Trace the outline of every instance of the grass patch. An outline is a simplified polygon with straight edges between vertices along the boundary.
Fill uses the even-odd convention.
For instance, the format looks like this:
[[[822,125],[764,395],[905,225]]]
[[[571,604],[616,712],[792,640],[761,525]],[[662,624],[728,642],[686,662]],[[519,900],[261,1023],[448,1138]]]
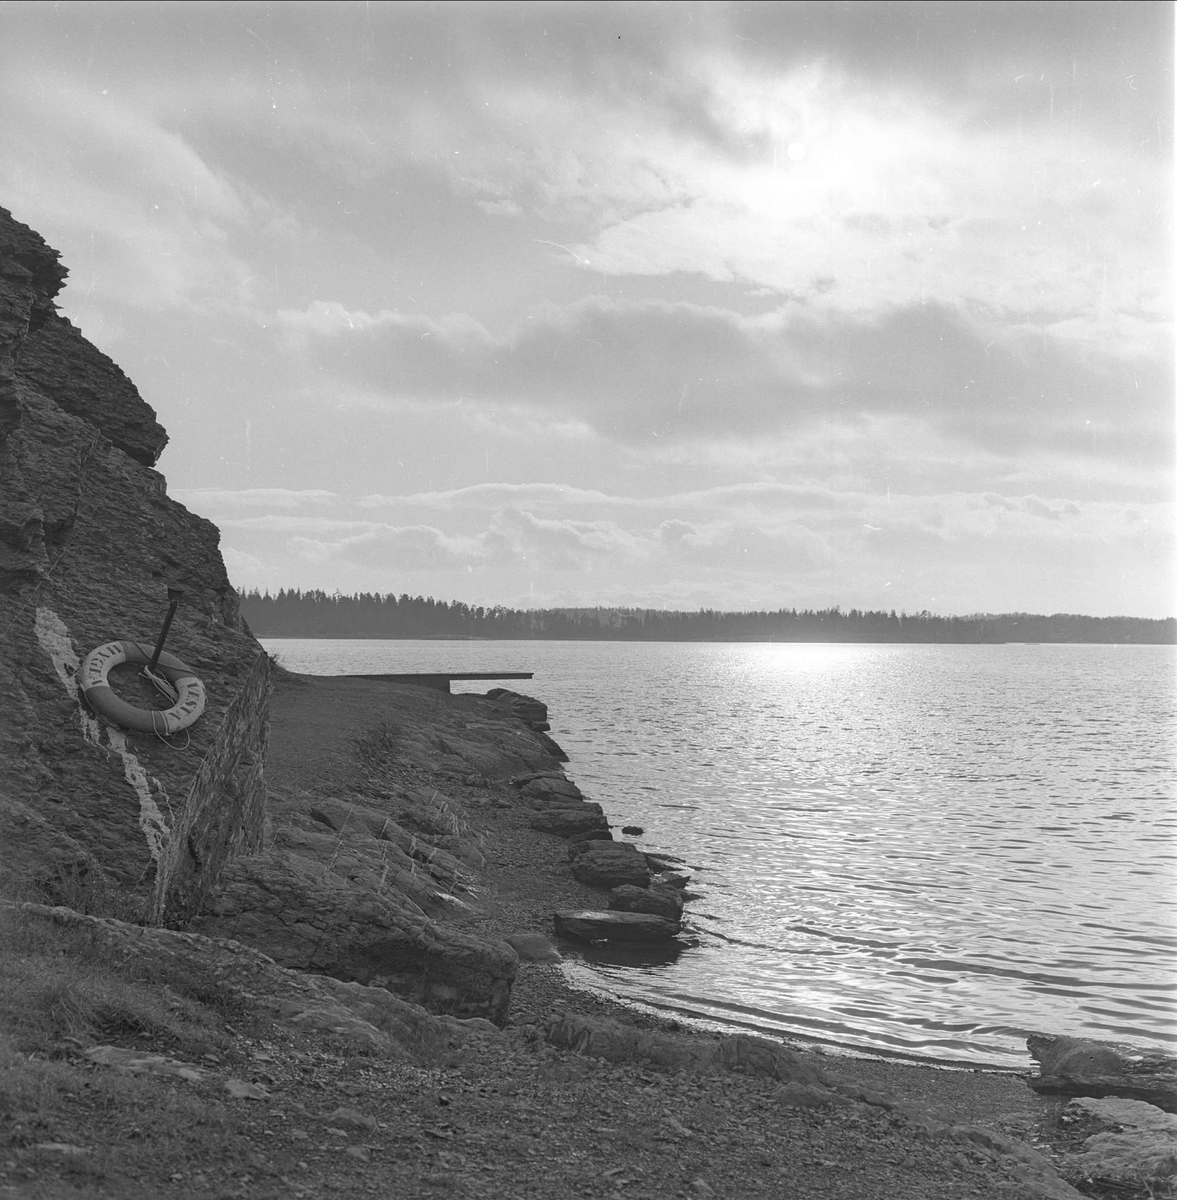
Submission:
[[[125,1072],[91,1064],[82,1052],[96,1044],[110,1044],[196,1062],[209,1053],[228,1063],[238,1056],[224,1017],[229,1010],[240,1019],[240,1003],[218,996],[215,981],[201,975],[198,963],[177,968],[161,961],[158,970],[140,961],[121,962],[81,927],[63,926],[11,903],[0,904],[0,1107],[0,1183],[28,1196],[89,1195],[144,1196],[140,1181],[199,1169],[199,1164],[222,1159],[235,1136],[226,1110],[213,1085],[198,1085],[177,1078]]]
[[[145,916],[145,900],[128,892],[108,877],[97,867],[84,862],[58,864],[49,872],[38,877],[32,885],[34,894],[28,897],[36,902],[65,907],[86,915],[114,918],[132,923],[142,923]]]
[[[230,1041],[225,1022],[253,1023],[257,1020],[240,998],[225,989],[196,962],[154,964],[138,960],[120,961],[81,928],[64,927],[12,905],[0,906],[0,942],[7,952],[0,957],[0,1028],[6,1030],[12,1049],[51,1057],[80,1045],[104,1042],[186,1056],[221,1051]]]

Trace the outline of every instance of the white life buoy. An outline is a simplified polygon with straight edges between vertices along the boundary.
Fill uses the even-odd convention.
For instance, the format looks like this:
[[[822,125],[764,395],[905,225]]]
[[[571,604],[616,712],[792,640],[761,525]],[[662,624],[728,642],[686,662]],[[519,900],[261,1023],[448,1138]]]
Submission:
[[[99,646],[86,655],[78,670],[77,681],[87,703],[96,714],[126,728],[140,732],[171,735],[193,724],[203,712],[205,705],[205,691],[202,683],[190,667],[171,654],[161,652],[156,669],[176,690],[177,700],[169,709],[159,710],[137,708],[118,697],[108,683],[107,674],[113,667],[124,662],[147,667],[152,656],[134,641],[114,641]]]

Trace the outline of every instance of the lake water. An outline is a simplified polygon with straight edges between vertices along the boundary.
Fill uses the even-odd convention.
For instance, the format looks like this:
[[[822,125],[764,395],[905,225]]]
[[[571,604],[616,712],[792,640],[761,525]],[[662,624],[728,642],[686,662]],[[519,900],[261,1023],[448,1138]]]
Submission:
[[[644,826],[643,848],[678,854],[695,870],[699,898],[688,907],[700,943],[671,962],[586,962],[570,968],[619,996],[715,1022],[829,1042],[836,1046],[951,1062],[1024,1067],[1026,1032],[1039,1030],[1177,1048],[1177,818],[1174,780],[1175,655],[1173,647],[354,641],[263,639],[290,669],[320,673],[450,670],[532,670],[536,678],[511,685],[548,703],[553,734],[570,755],[569,772],[615,823]],[[454,687],[484,692],[493,681]]]

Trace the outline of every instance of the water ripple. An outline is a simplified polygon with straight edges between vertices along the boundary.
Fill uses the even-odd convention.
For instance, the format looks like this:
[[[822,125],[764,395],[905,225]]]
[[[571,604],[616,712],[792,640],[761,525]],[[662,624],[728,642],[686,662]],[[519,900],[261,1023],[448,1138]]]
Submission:
[[[945,1061],[1025,1065],[1024,1037],[1030,1029],[1177,1046],[1177,922],[1173,648],[1092,646],[884,646],[577,643],[446,643],[443,655],[455,670],[534,669],[533,691],[549,704],[554,735],[571,755],[570,772],[615,823],[645,826],[648,845],[696,863],[704,911],[692,914],[702,944],[675,959],[636,967],[594,961],[588,971],[619,994],[712,1021]],[[280,642],[274,644],[293,669],[332,671],[437,669],[435,643]]]

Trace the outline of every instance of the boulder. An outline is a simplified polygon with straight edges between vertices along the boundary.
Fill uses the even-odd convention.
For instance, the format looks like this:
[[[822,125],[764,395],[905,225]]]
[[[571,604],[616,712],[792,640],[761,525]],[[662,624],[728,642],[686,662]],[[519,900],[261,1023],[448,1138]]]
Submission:
[[[562,911],[554,914],[554,927],[558,936],[581,941],[612,941],[635,942],[656,941],[674,937],[680,930],[679,923],[649,913],[612,911]]]
[[[153,922],[182,921],[195,912],[229,860],[260,844],[266,795],[263,773],[270,662],[244,623],[218,548],[219,530],[167,497],[164,478],[151,468],[167,439],[152,410],[118,368],[55,311],[53,300],[67,274],[41,238],[0,208],[0,629],[0,707],[0,868],[10,889],[91,910],[101,907]],[[182,734],[166,741],[99,722],[80,701],[75,676],[82,656],[107,641],[136,640],[153,646],[168,610],[168,586],[184,589],[166,647],[198,673],[208,697],[204,714]],[[110,682],[133,705],[148,707],[133,668],[115,667]]]
[[[632,885],[623,885],[612,889],[609,896],[609,909],[617,912],[653,914],[676,923],[681,919],[684,903],[680,892],[670,887],[651,885],[648,889]]]
[[[1028,1080],[1029,1086],[1039,1093],[1097,1097],[1119,1097],[1144,1101],[1168,1112],[1177,1112],[1177,1058],[1157,1051],[1145,1050],[1125,1044],[1051,1035],[1034,1034],[1027,1038],[1027,1048],[1039,1064],[1040,1074]]]
[[[581,845],[572,865],[572,873],[577,880],[590,886],[608,889],[628,884],[644,887],[649,885],[650,873],[643,856],[632,843],[609,841],[593,841]]]
[[[550,833],[563,838],[597,832],[608,833],[608,824],[601,808],[598,804],[585,802],[573,807],[547,809],[536,814],[530,819],[530,827],[538,831]]]

